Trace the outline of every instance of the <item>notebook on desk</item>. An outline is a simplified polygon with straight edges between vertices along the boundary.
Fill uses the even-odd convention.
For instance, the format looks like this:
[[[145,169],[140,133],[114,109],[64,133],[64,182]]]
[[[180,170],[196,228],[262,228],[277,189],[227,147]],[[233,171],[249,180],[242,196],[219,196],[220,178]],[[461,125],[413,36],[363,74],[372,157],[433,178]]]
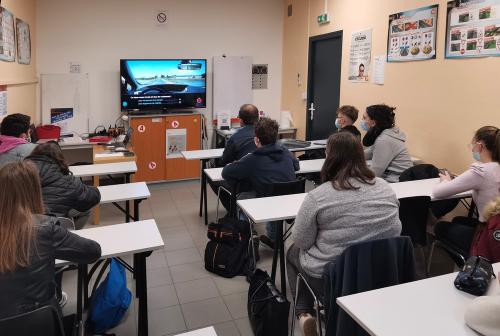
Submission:
[[[309,147],[311,144],[311,142],[294,139],[280,139],[278,142],[284,147],[288,149],[305,148]]]

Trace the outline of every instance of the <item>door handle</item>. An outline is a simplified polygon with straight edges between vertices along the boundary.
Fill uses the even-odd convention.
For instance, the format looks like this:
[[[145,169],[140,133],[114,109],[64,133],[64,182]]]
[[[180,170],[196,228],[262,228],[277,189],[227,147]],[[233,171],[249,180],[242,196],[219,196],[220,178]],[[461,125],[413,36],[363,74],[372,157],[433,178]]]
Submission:
[[[308,110],[310,111],[310,120],[313,120],[314,118],[314,110],[315,112],[314,104],[315,103],[311,102],[310,107]]]

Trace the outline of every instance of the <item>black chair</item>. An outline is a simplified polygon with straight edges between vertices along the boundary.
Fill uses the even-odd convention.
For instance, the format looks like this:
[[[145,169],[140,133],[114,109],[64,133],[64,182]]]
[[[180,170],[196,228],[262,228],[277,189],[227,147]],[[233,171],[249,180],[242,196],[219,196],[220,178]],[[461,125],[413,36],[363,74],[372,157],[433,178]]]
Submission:
[[[65,336],[63,324],[58,312],[54,306],[48,305],[36,309],[32,311],[5,318],[0,320],[0,335],[33,336],[33,335],[40,336]]]
[[[367,335],[362,328],[343,311],[339,307],[336,302],[336,298],[361,292],[399,284],[412,281],[416,279],[415,265],[411,240],[409,237],[395,237],[384,239],[366,241],[349,246],[344,251],[335,261],[330,262],[325,266],[323,274],[324,284],[324,293],[315,293],[301,274],[297,274],[297,282],[295,303],[298,295],[299,282],[303,281],[313,296],[317,317],[316,321],[318,334],[322,335],[321,319],[326,317],[326,335],[348,335],[352,336]],[[294,305],[291,336],[293,336],[296,310]]]
[[[274,246],[274,250],[271,279],[275,282],[278,254],[280,261],[281,287],[282,295],[286,295],[286,282],[285,263],[284,242],[285,236],[283,232],[283,221],[272,222],[277,226],[276,239]],[[268,197],[304,193],[305,191],[305,184],[306,180],[302,177],[300,177],[295,180],[290,182],[281,182],[271,183],[264,186],[262,195],[257,195],[260,197]],[[254,262],[255,266],[255,253],[253,241],[253,236],[252,239],[251,244]],[[250,221],[250,232],[254,232],[252,222]],[[292,224],[293,220],[286,222]],[[288,233],[287,229],[286,233]]]

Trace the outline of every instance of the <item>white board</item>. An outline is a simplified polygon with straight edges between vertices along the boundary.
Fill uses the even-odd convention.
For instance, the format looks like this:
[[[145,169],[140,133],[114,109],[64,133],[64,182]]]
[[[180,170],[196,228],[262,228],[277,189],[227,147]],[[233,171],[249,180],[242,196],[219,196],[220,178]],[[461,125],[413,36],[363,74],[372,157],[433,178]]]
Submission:
[[[213,59],[213,119],[217,119],[218,113],[229,113],[233,119],[237,117],[240,106],[247,103],[253,103],[252,78],[252,57],[244,56],[230,56],[224,57],[216,55]]]
[[[88,74],[41,74],[41,119],[43,124],[51,124],[51,109],[73,109],[72,117],[56,123],[61,126],[63,133],[73,133],[80,134],[89,132],[89,85]]]

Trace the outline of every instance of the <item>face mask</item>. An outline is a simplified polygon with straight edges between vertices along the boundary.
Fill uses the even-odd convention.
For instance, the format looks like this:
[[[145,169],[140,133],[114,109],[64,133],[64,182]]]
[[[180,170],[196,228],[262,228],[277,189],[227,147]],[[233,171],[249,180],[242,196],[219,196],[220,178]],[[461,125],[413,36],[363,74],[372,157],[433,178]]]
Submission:
[[[361,129],[366,132],[368,132],[370,128],[366,123],[366,121],[365,120],[361,120],[360,125]]]
[[[341,129],[343,127],[340,125],[340,121],[339,118],[336,118],[335,122],[335,126],[337,129]]]
[[[474,160],[477,161],[481,161],[480,152],[474,151],[472,151],[473,157]]]

